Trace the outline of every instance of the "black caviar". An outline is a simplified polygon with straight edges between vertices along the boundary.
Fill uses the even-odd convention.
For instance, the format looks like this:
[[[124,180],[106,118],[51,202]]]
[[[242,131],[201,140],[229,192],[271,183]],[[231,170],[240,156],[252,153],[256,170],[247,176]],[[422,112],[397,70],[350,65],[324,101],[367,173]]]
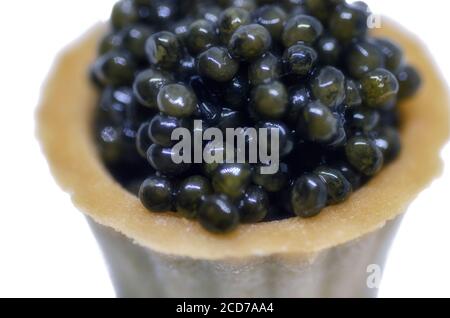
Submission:
[[[95,115],[94,133],[100,157],[116,180],[138,197],[149,211],[160,213],[172,211],[185,218],[196,220],[207,230],[214,233],[226,233],[234,230],[241,224],[275,220],[298,216],[306,218],[317,216],[327,206],[343,202],[401,153],[402,146],[400,132],[401,118],[398,107],[402,100],[413,96],[421,86],[421,76],[413,66],[408,64],[402,49],[393,39],[371,37],[367,21],[370,11],[363,2],[347,3],[343,0],[191,0],[121,0],[113,8],[108,31],[99,42],[97,60],[93,63],[91,77],[101,96]],[[250,162],[249,156],[240,156],[240,151],[215,144],[212,140],[201,143],[198,149],[181,150],[181,154],[193,157],[190,163],[174,162],[174,154],[180,151],[172,134],[182,127],[193,133],[201,133],[207,128],[215,128],[225,133],[228,128],[238,129],[236,133],[246,136],[246,147],[250,148],[251,129],[269,128],[278,131],[278,170],[270,174],[264,174],[270,162]],[[207,150],[226,159],[224,163],[194,161],[195,152]],[[272,152],[276,149],[269,140],[260,140],[259,146]]]

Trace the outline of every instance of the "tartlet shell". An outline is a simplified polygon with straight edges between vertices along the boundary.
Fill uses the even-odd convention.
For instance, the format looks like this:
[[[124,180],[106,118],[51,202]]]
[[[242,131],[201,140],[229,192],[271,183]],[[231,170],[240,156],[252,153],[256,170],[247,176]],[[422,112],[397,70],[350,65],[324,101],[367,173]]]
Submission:
[[[46,84],[38,111],[38,136],[52,172],[62,188],[70,194],[75,205],[97,223],[114,229],[140,245],[162,254],[209,260],[242,259],[258,256],[306,256],[353,241],[377,230],[401,214],[414,199],[442,170],[440,152],[449,135],[447,85],[428,53],[425,45],[390,21],[383,19],[383,28],[375,31],[376,34],[394,39],[405,48],[408,61],[422,73],[424,84],[419,93],[413,98],[401,103],[403,125],[401,130],[403,149],[399,158],[387,167],[347,201],[339,205],[328,207],[319,216],[309,219],[293,218],[274,222],[240,226],[235,232],[227,235],[213,235],[202,229],[198,223],[181,218],[172,213],[164,214],[153,214],[146,211],[137,198],[126,191],[112,178],[98,157],[92,135],[92,116],[98,97],[88,78],[88,71],[97,54],[97,43],[107,27],[103,24],[95,26],[77,42],[60,55]]]

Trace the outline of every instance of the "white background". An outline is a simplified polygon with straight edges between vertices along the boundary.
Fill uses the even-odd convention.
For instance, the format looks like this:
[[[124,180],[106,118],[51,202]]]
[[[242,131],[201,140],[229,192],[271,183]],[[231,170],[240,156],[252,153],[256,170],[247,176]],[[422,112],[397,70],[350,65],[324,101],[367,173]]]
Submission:
[[[34,135],[34,112],[39,99],[41,85],[57,52],[97,21],[107,19],[114,0],[51,0],[3,1],[0,11],[0,179],[0,297],[115,297],[98,247],[82,215],[72,205],[68,196],[59,189],[51,176]],[[380,290],[380,297],[450,297],[450,247],[450,206],[449,202],[450,174],[450,150],[448,146],[443,153],[447,166],[443,177],[438,180],[416,200],[406,216],[384,271],[384,280]],[[393,17],[422,38],[433,53],[448,81],[450,77],[450,48],[448,38],[448,22],[449,2],[440,0],[374,0],[369,2],[374,12]]]

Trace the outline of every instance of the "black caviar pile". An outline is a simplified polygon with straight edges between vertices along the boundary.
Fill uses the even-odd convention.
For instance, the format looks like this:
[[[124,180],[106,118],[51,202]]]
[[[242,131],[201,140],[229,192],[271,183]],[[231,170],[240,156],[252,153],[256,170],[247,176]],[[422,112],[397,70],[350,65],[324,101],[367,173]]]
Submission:
[[[102,158],[114,177],[129,190],[139,195],[143,205],[153,212],[175,211],[181,216],[199,221],[207,230],[217,233],[230,232],[241,223],[253,223],[297,216],[314,217],[326,206],[342,202],[397,156],[401,149],[397,104],[402,99],[412,96],[420,86],[420,76],[404,59],[402,49],[390,40],[371,37],[368,33],[367,20],[370,11],[363,2],[348,4],[342,0],[224,0],[214,1],[156,0],[121,0],[114,6],[110,22],[110,31],[99,45],[99,56],[92,69],[92,79],[101,93],[95,124],[95,135]],[[262,164],[174,164],[171,158],[174,143],[171,138],[172,131],[179,127],[192,128],[193,119],[203,120],[203,127],[234,128],[262,127],[279,129],[281,166],[275,175],[261,174]]]

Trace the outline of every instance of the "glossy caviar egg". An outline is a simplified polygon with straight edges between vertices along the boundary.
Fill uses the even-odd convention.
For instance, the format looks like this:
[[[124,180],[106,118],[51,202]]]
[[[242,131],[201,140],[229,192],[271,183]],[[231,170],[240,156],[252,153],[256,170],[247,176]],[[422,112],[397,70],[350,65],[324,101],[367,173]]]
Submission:
[[[147,158],[147,152],[150,147],[152,144],[152,140],[150,139],[149,132],[149,123],[145,123],[140,126],[140,127],[137,134],[136,141],[136,147],[138,152],[143,158]]]
[[[213,162],[205,161],[203,164],[203,171],[208,177],[212,177],[215,172],[221,164],[225,163],[227,159],[227,144],[210,142],[204,147],[205,151],[212,155],[217,159]],[[237,151],[233,150],[234,153],[229,155],[234,159]]]
[[[373,140],[363,137],[354,137],[349,140],[346,146],[346,153],[347,159],[352,166],[358,171],[362,173],[367,176],[372,176],[379,172],[383,165],[383,155],[381,151],[377,146]]]
[[[133,0],[121,0],[115,4],[111,16],[111,22],[113,27],[118,30],[123,28],[128,25],[135,23],[139,20],[139,14],[134,4]]]
[[[366,74],[361,80],[362,89],[362,93],[364,100],[365,104],[370,107],[382,107],[388,104],[396,99],[399,89],[399,84],[396,78],[392,73],[385,69],[379,68]]]
[[[135,100],[132,94],[132,90],[126,87],[121,87],[117,88],[110,86],[104,89],[99,103],[100,109],[104,115],[108,116],[108,122],[112,125],[117,127],[122,126],[128,121],[133,119],[135,104]]]
[[[224,234],[233,231],[239,224],[239,212],[237,208],[226,196],[220,195],[211,195],[205,197],[205,198],[200,205],[198,212],[198,219],[201,225],[207,230],[213,233]]]
[[[259,165],[254,169],[253,178],[253,183],[261,187],[268,192],[278,192],[285,188],[288,183],[289,179],[289,168],[285,163],[281,163],[278,170],[275,174],[268,174],[263,172],[262,167],[268,167],[263,165]]]
[[[218,23],[218,29],[221,42],[225,45],[227,45],[231,38],[234,32],[241,26],[249,24],[251,21],[250,14],[247,10],[240,8],[235,7],[231,7],[221,12]]]
[[[217,123],[220,118],[222,108],[219,104],[218,100],[218,96],[213,92],[207,84],[204,78],[199,76],[195,76],[190,79],[189,83],[192,89],[196,95],[199,101],[197,107],[196,116],[200,117],[208,126],[213,126]]]
[[[207,50],[199,55],[198,60],[198,64],[197,66],[199,74],[210,79],[220,82],[227,82],[233,79],[237,73],[239,69],[239,63],[233,59],[226,48],[218,47],[212,47]]]
[[[148,38],[152,35],[153,29],[144,25],[134,25],[126,30],[123,37],[123,45],[137,60],[141,61],[145,59],[147,55],[146,54],[146,42]]]
[[[375,44],[365,41],[364,41],[353,44],[347,54],[346,60],[347,66],[348,71],[351,76],[357,79],[363,77],[367,73],[371,71],[384,66],[384,58],[379,49]]]
[[[190,26],[193,22],[192,18],[186,18],[177,22],[171,27],[170,31],[174,33],[177,37],[177,38],[182,45],[186,45],[187,41],[187,38]]]
[[[226,132],[226,129],[230,128],[237,129],[235,128],[240,128],[243,126],[244,122],[243,114],[241,112],[234,110],[226,108],[223,108],[221,114],[220,119],[217,125],[217,127],[223,131],[224,132]]]
[[[337,39],[333,37],[329,36],[321,37],[316,46],[319,57],[320,62],[325,65],[336,65],[340,58],[342,51],[341,45]]]
[[[283,61],[284,67],[287,73],[304,77],[304,76],[308,75],[315,65],[316,65],[318,58],[317,52],[311,47],[307,45],[301,44],[297,44],[290,47],[284,52],[283,57]]]
[[[218,121],[219,123],[221,117],[222,107],[219,106],[210,102],[200,102],[197,106],[196,116],[197,116],[202,119],[207,127],[211,127],[218,124]]]
[[[334,107],[339,105],[343,103],[345,99],[346,95],[345,82],[345,76],[341,71],[334,67],[330,66],[327,66],[320,69],[317,74],[313,78],[311,86],[311,90],[316,99],[320,101],[324,105],[330,107]]]
[[[259,145],[261,148],[264,144],[271,153],[275,152],[274,145],[272,142],[272,137],[278,145],[278,153],[279,157],[284,157],[290,154],[294,147],[294,139],[292,134],[289,128],[283,122],[279,121],[261,121],[256,126],[257,129],[267,129],[267,140],[261,139],[261,134],[260,136]],[[278,139],[275,139],[275,135],[272,136],[274,130],[278,135]]]
[[[180,59],[181,53],[180,44],[175,34],[167,31],[162,31],[152,35],[146,42],[146,50],[147,56],[151,64],[155,66],[160,68],[169,70],[173,68],[177,64]]]
[[[221,2],[223,7],[235,7],[244,9],[250,12],[254,11],[257,7],[257,5],[256,0],[219,0],[219,2]]]
[[[172,207],[173,197],[173,186],[171,182],[168,178],[161,176],[152,176],[145,180],[142,184],[139,193],[139,197],[142,203],[149,211],[154,212],[166,212],[170,211]]]
[[[248,73],[249,75],[249,79],[252,85],[266,84],[279,79],[281,75],[281,64],[278,57],[269,52],[260,58],[256,60],[250,65]]]
[[[363,1],[355,1],[350,4],[354,7],[356,7],[363,11],[364,11],[368,14],[371,14],[371,11],[368,5]]]
[[[110,51],[97,59],[94,65],[93,69],[97,80],[104,85],[110,85],[117,86],[130,84],[133,80],[134,74],[136,70],[136,66],[130,55],[125,52],[119,51]]]
[[[304,3],[306,10],[311,14],[315,16],[322,21],[326,21],[334,11],[336,6],[337,5],[345,1],[343,0],[305,0]]]
[[[389,162],[397,158],[400,153],[401,149],[401,140],[400,135],[397,129],[390,127],[383,127],[375,131],[374,140],[378,148],[382,151],[385,161],[385,162]]]
[[[204,197],[212,194],[212,187],[209,180],[207,178],[197,175],[188,178],[183,181],[180,186],[176,198],[176,209],[178,213],[182,216],[191,219],[197,218],[199,207]]]
[[[332,167],[340,171],[345,178],[349,181],[352,187],[353,191],[355,191],[361,187],[362,181],[361,175],[356,172],[348,163],[341,161],[342,162],[335,163]]]
[[[375,44],[377,45],[384,57],[385,63],[385,67],[392,72],[396,72],[404,62],[404,58],[403,51],[400,46],[393,42],[388,39],[375,39]]]
[[[356,107],[362,105],[361,87],[360,83],[354,80],[348,79],[346,81],[346,93],[345,104],[350,107]]]
[[[201,19],[192,23],[189,28],[186,38],[186,45],[189,52],[194,56],[196,56],[211,47],[217,45],[219,40],[214,23],[203,19]]]
[[[141,104],[148,107],[156,110],[158,106],[157,103],[157,98],[160,88],[172,82],[174,80],[170,74],[153,69],[148,69],[138,74],[134,82],[133,86],[133,90],[135,95]]]
[[[240,72],[224,87],[224,98],[227,106],[233,109],[242,110],[246,108],[249,102],[250,85],[248,77],[244,72]]]
[[[234,32],[229,42],[228,47],[231,54],[235,57],[242,60],[249,61],[253,60],[261,56],[268,51],[271,46],[272,42],[270,34],[267,29],[260,25],[256,24],[251,24],[249,25],[241,26]]]
[[[332,137],[330,141],[326,142],[325,145],[330,151],[336,151],[342,147],[346,144],[348,138],[348,134],[345,125],[345,120],[342,115],[338,113],[334,113],[335,116],[337,120],[337,130],[336,134]]]
[[[252,171],[250,166],[246,164],[222,164],[214,173],[212,179],[212,184],[214,189],[217,193],[224,194],[228,196],[233,199],[237,199],[243,195],[243,193],[250,183],[252,175]]]
[[[178,176],[189,170],[191,165],[187,163],[175,163],[173,160],[173,156],[176,154],[172,148],[166,148],[159,145],[154,144],[150,146],[147,152],[147,158],[151,166],[156,170],[160,172],[165,175]]]
[[[323,27],[320,21],[315,18],[311,16],[305,15],[298,15],[291,18],[286,22],[282,36],[283,43],[286,48],[291,46],[299,42],[311,45],[315,43],[318,38],[322,35],[323,31]]]
[[[368,27],[367,24],[367,20],[368,16],[365,10],[361,10],[358,6],[354,6],[349,4],[343,4],[338,6],[330,18],[329,25],[329,29],[332,35],[342,42],[348,42],[352,40],[352,39],[364,37],[367,32]]]
[[[201,2],[197,2],[195,6],[195,17],[198,19],[204,19],[213,23],[217,23],[219,20],[220,14],[222,13],[222,9],[218,6],[211,4],[205,4]]]
[[[419,89],[422,83],[421,77],[417,70],[411,66],[408,65],[401,68],[396,74],[398,80],[399,86],[399,94],[398,94],[400,98],[407,98],[413,96]]]
[[[97,143],[102,160],[107,164],[114,164],[120,161],[121,157],[122,143],[121,134],[119,129],[111,126],[101,127],[98,137]]]
[[[303,15],[308,14],[304,6],[301,6],[299,5],[294,7],[290,10],[287,10],[288,14],[288,18],[290,18],[299,15]],[[292,0],[295,1],[297,0]],[[290,0],[286,0],[288,1]]]
[[[177,73],[177,80],[179,80],[183,82],[188,82],[191,77],[196,75],[197,65],[196,59],[188,54],[187,54],[182,58],[180,59],[178,65],[176,69]]]
[[[297,179],[291,190],[290,201],[292,211],[298,216],[305,218],[312,217],[318,215],[327,204],[327,197],[328,197],[326,184],[317,176],[313,174],[306,174]]]
[[[123,43],[123,35],[120,33],[110,33],[105,36],[101,41],[98,48],[98,52],[101,56],[102,55],[111,51],[113,51],[117,50],[121,48]]]
[[[289,89],[288,95],[289,93],[289,105],[288,110],[284,118],[285,122],[294,127],[297,125],[300,115],[302,111],[311,101],[310,96],[311,96],[309,90],[305,86],[301,85],[293,86]]]
[[[316,169],[314,173],[322,179],[326,186],[328,194],[328,204],[335,204],[340,203],[348,199],[352,192],[352,187],[350,183],[339,170],[328,167],[323,166]]]
[[[287,15],[285,11],[279,6],[275,5],[267,5],[260,8],[256,13],[255,19],[257,23],[263,26],[268,30],[271,35],[273,40],[277,41],[281,41],[282,34],[284,29],[284,25],[287,19]]]
[[[258,86],[253,90],[252,95],[252,101],[254,110],[257,114],[263,118],[272,119],[279,119],[283,117],[287,110],[288,106],[288,95],[285,86],[280,82],[275,81],[269,84],[263,84]]]
[[[160,114],[153,117],[149,124],[148,131],[149,136],[152,142],[159,145],[164,147],[168,147],[172,146],[178,142],[172,140],[172,134],[176,129],[180,128],[189,129],[192,123],[188,120],[169,116]]]
[[[265,219],[269,212],[269,198],[266,192],[259,187],[253,186],[247,189],[243,198],[239,203],[238,208],[239,206],[240,221],[243,223],[256,223],[261,221]]]
[[[149,10],[147,21],[154,24],[167,28],[179,15],[182,10],[186,10],[186,1],[168,0],[153,0],[148,2],[147,6]]]
[[[351,118],[350,123],[351,121],[353,127],[361,131],[367,132],[371,131],[379,124],[380,120],[380,115],[378,111],[374,109],[364,108],[358,108],[351,112]]]
[[[186,118],[192,116],[196,109],[197,103],[197,98],[190,88],[185,85],[181,84],[168,84],[161,88],[157,97],[157,102],[159,110],[163,113],[167,115],[179,118]]]
[[[339,126],[339,122],[335,116],[328,107],[325,106],[318,102],[311,102],[303,110],[300,117],[298,125],[298,132],[308,140],[313,142],[326,143],[331,142],[338,132]]]
[[[189,84],[197,96],[198,100],[204,102],[212,103],[219,108],[222,106],[221,103],[223,97],[223,93],[221,89],[223,88],[223,84],[219,82],[210,79],[204,76],[201,76],[197,70],[197,74],[191,77],[189,81]]]
[[[280,0],[281,4],[289,13],[291,10],[295,10],[295,9],[300,7],[301,9],[304,5],[304,0]],[[305,8],[302,9],[306,10]]]

